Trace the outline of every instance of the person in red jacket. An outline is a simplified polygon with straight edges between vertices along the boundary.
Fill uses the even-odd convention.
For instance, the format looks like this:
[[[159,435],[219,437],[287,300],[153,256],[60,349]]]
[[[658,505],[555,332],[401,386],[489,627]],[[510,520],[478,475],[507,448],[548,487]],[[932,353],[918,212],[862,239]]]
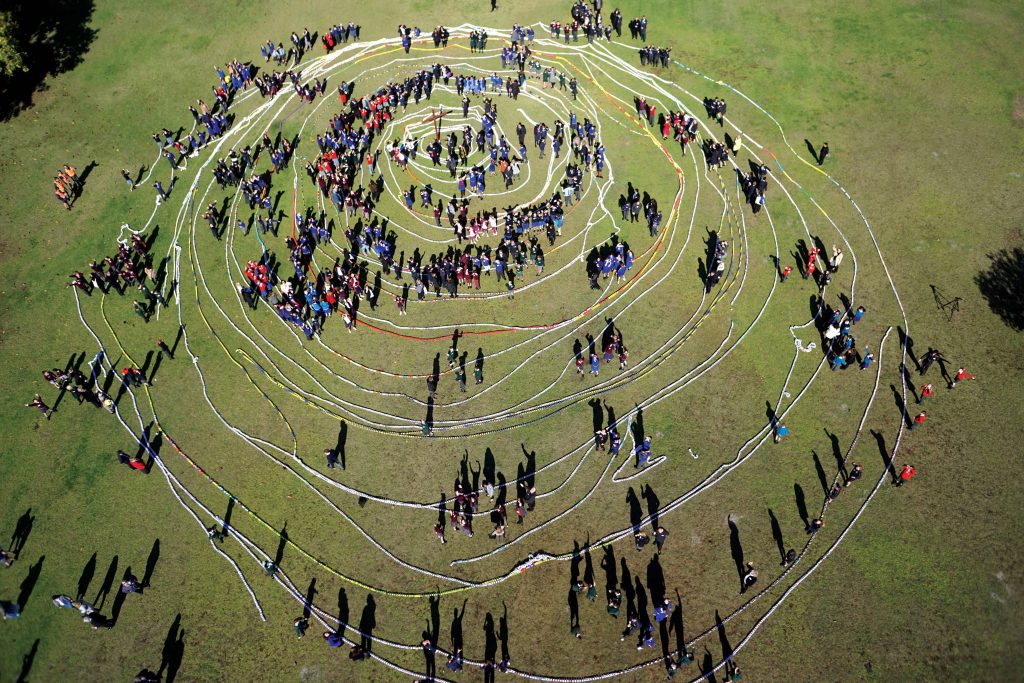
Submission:
[[[911,426],[910,424],[910,429],[913,430],[921,426],[924,422],[926,418],[926,412],[922,411],[918,415],[914,417]]]
[[[957,384],[959,382],[966,379],[975,380],[976,378],[965,370],[965,368],[961,367],[957,371],[953,379],[950,383],[949,387],[950,389],[954,388]]]
[[[792,267],[788,264],[781,270],[781,282],[785,282],[792,271]]]
[[[933,389],[933,385],[929,383],[921,386],[920,391],[920,396],[917,402],[919,404],[923,403],[927,399],[934,395]]]
[[[903,467],[895,484],[898,487],[909,481],[917,472],[913,465],[909,464],[904,464]]]

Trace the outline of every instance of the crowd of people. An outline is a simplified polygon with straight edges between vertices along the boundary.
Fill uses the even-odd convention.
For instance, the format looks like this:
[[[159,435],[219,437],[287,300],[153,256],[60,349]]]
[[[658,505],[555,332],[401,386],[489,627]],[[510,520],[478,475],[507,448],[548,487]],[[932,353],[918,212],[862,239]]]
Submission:
[[[640,62],[642,66],[660,66],[664,68],[668,67],[670,58],[671,48],[651,46],[646,46],[639,49]]]
[[[72,166],[64,164],[53,179],[55,196],[68,211],[70,211],[75,200],[81,191],[82,185],[81,180],[76,169]]]

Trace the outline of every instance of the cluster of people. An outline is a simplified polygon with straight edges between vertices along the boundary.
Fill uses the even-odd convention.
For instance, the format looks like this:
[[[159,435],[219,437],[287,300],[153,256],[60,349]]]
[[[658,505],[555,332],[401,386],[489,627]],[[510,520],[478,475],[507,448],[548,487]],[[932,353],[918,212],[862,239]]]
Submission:
[[[768,185],[769,167],[764,164],[751,162],[752,170],[745,174],[738,171],[740,186],[747,202],[751,207],[754,214],[758,213],[765,204],[765,195]]]
[[[588,43],[592,43],[596,39],[604,38],[610,42],[613,28],[621,35],[621,14],[619,14],[620,22],[618,27],[605,25],[602,16],[603,0],[595,0],[592,7],[582,0],[578,0],[570,6],[570,15],[571,19],[563,23],[556,21],[550,23],[549,28],[556,39],[561,35],[566,44],[579,41],[579,34],[582,32]]]
[[[646,46],[639,49],[639,53],[641,65],[660,66],[664,68],[668,68],[669,64],[671,48],[651,46]]]
[[[713,98],[704,97],[703,102],[708,117],[718,122],[720,126],[724,126],[724,119],[727,109],[727,103],[721,98],[717,96]]]
[[[642,193],[628,181],[626,192],[619,195],[618,204],[623,221],[637,222],[642,211],[648,226],[651,237],[656,236],[660,229],[663,214],[659,209],[657,200],[649,195],[646,191]]]
[[[90,275],[86,275],[80,271],[76,271],[67,276],[72,280],[66,286],[77,288],[86,294],[91,294],[95,288],[104,293],[114,292],[124,295],[130,286],[135,287],[143,297],[145,302],[134,301],[136,312],[148,322],[149,307],[155,304],[166,305],[159,287],[150,290],[147,280],[157,283],[157,273],[153,265],[147,242],[139,233],[131,233],[128,243],[118,242],[116,255],[103,258],[100,262],[94,260],[89,263]]]
[[[69,212],[73,203],[81,191],[82,184],[76,169],[72,166],[64,164],[53,180],[54,184],[55,196]]]
[[[624,281],[629,270],[634,266],[634,254],[626,242],[618,240],[616,235],[610,240],[599,247],[594,247],[588,255],[586,263],[586,273],[592,289],[600,289],[599,278],[607,280],[613,275],[616,279],[616,284]]]
[[[339,23],[326,30],[321,38],[322,43],[326,53],[330,53],[337,45],[346,43],[351,40],[352,41],[358,40],[361,28],[361,26],[351,22],[346,25]]]
[[[726,270],[726,259],[728,255],[729,245],[728,241],[722,239],[715,233],[709,250],[710,256],[708,263],[705,287],[705,291],[708,292],[719,282],[724,275]]]
[[[470,52],[476,52],[485,50],[488,37],[486,30],[482,29],[478,29],[470,32]],[[447,29],[440,27],[443,32],[445,46],[447,42]],[[437,40],[435,40],[435,48],[437,45]]]
[[[866,310],[863,306],[859,306],[851,315],[846,315],[840,310],[833,311],[831,319],[822,333],[823,346],[833,371],[839,369],[844,369],[857,363],[862,370],[870,368],[875,356],[865,346],[865,355],[860,357],[856,347],[856,340],[852,333],[852,327],[864,317]]]
[[[628,28],[632,39],[637,39],[646,42],[647,36],[648,21],[645,15],[632,19],[628,24]]]

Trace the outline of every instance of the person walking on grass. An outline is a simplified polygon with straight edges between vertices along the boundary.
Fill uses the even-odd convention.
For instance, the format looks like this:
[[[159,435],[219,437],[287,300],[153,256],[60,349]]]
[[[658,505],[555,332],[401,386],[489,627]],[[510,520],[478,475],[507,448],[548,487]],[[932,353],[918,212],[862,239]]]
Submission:
[[[135,189],[136,185],[133,179],[126,169],[121,169],[121,175],[128,185],[131,192]]]
[[[920,396],[917,401],[918,404],[922,404],[926,400],[934,395],[934,389],[932,384],[928,383],[921,386],[920,391]]]
[[[917,415],[913,418],[912,424],[910,426],[910,430],[914,430],[921,426],[925,422],[926,418],[926,412],[922,411]]]
[[[830,152],[828,143],[826,141],[820,149],[818,156],[817,163],[818,167],[822,165]]]
[[[909,481],[913,477],[915,476],[917,472],[915,467],[911,464],[904,464],[894,485],[900,487]]]
[[[792,271],[792,266],[787,264],[781,271],[780,282],[785,283]]]

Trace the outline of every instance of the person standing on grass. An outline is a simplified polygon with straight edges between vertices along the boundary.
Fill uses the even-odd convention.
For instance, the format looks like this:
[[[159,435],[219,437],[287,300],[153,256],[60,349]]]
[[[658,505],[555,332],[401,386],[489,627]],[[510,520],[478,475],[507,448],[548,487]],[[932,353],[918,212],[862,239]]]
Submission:
[[[934,392],[933,385],[929,383],[924,385],[920,389],[920,396],[917,401],[918,404],[922,404],[925,400],[933,396]]]
[[[859,306],[854,313],[852,322],[855,324],[860,322],[866,313],[865,307]]]
[[[785,283],[792,271],[792,267],[787,264],[782,270],[780,280],[783,283]]]
[[[132,191],[135,189],[136,185],[133,179],[126,169],[122,169],[121,172],[122,177],[128,185],[130,190]]]
[[[590,367],[591,365],[590,374],[598,377],[600,366],[600,360],[596,353],[592,353],[590,357]]]
[[[829,154],[829,146],[827,142],[825,142],[820,149],[818,156],[817,162],[818,166],[822,165]]]
[[[156,189],[158,197],[160,201],[166,201],[170,194],[163,188],[161,181],[156,181],[154,184],[154,188]]]
[[[922,411],[917,415],[913,418],[912,424],[910,426],[910,430],[914,430],[921,426],[925,422],[926,418],[926,412]]]
[[[955,387],[957,383],[966,379],[975,380],[976,378],[972,375],[966,371],[964,367],[959,367],[953,379],[950,383],[949,388],[951,389]]]
[[[947,362],[941,352],[936,349],[929,349],[923,357],[920,374],[924,376],[932,364],[936,362],[943,363]]]
[[[917,472],[915,468],[912,464],[904,464],[897,480],[894,485],[899,487],[908,482]]]
[[[865,355],[860,364],[860,369],[862,370],[869,369],[871,364],[874,359],[874,355],[869,351],[868,347],[865,347]]]
[[[337,454],[333,448],[328,448],[324,450],[324,455],[326,459],[327,468],[334,469],[338,462]]]
[[[776,427],[774,438],[774,442],[777,443],[781,442],[781,440],[787,436],[789,432],[789,428],[784,425],[780,425]]]
[[[758,571],[754,568],[753,564],[748,562],[746,565],[745,571],[742,580],[742,588],[741,592],[744,592],[755,584],[758,579]]]
[[[162,339],[158,339],[154,342],[162,354],[170,360],[173,360],[173,354],[171,350],[167,345]]]
[[[659,526],[655,532],[654,537],[658,553],[662,551],[664,543],[669,533],[663,526]]]

